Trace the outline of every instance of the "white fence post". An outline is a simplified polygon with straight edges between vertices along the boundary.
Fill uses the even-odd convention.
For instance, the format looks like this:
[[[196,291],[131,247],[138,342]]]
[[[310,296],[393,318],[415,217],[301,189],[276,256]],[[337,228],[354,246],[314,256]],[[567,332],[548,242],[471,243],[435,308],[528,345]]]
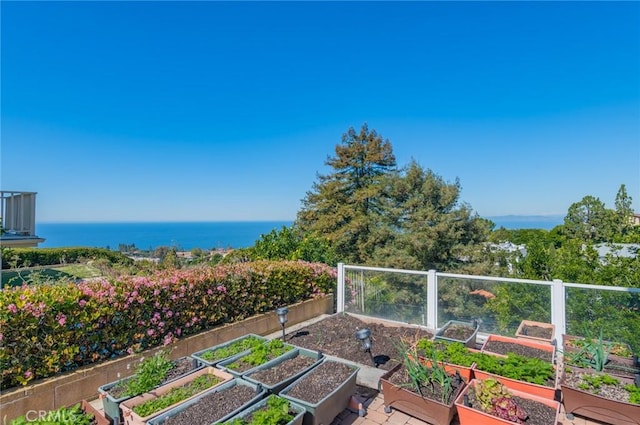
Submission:
[[[555,278],[551,287],[551,321],[555,326],[555,332],[556,346],[561,346],[562,342],[562,335],[566,333],[566,299],[563,281]]]
[[[429,270],[427,276],[427,327],[431,329],[437,329],[438,300],[437,291],[437,279],[436,270]]]
[[[338,263],[337,268],[337,286],[336,290],[337,302],[336,304],[338,313],[344,312],[345,284],[344,263]]]

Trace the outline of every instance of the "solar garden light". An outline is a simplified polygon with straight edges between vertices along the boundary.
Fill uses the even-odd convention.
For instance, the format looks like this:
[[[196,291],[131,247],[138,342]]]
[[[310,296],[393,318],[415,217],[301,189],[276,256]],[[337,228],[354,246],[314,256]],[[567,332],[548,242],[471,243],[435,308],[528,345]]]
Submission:
[[[276,310],[276,314],[278,315],[278,319],[280,323],[282,326],[282,337],[283,343],[285,340],[285,324],[287,321],[287,315],[289,311],[287,307],[281,307]]]
[[[368,328],[364,328],[357,331],[355,336],[361,343],[364,351],[368,352],[374,365],[377,367],[377,365],[373,357],[371,350],[372,346],[372,342],[370,336],[371,336],[371,332]]]

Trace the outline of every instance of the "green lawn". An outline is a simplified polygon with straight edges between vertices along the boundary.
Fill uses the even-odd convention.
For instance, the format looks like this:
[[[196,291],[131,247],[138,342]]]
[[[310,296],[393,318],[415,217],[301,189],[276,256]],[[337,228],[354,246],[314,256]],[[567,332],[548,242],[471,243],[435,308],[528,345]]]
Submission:
[[[84,264],[73,264],[61,266],[52,266],[44,268],[35,268],[16,270],[2,270],[1,286],[18,286],[23,284],[24,280],[28,280],[31,274],[37,274],[37,276],[31,276],[37,281],[44,281],[48,279],[58,280],[66,278],[72,280],[95,277],[101,276],[101,272],[97,268]]]

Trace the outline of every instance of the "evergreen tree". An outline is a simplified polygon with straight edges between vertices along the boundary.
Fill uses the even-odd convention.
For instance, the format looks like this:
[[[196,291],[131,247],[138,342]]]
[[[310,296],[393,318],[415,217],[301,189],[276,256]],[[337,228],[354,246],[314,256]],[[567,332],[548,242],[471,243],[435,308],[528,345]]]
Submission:
[[[381,193],[380,179],[387,173],[395,169],[396,163],[390,143],[364,124],[358,133],[352,127],[342,137],[342,143],[335,148],[336,155],[327,159],[326,164],[334,169],[333,173],[319,176],[311,191],[307,192],[302,209],[298,212],[296,225],[304,232],[316,233],[327,238],[334,247],[339,258],[345,261],[355,263],[364,263],[369,256],[367,243],[380,215],[378,203]]]

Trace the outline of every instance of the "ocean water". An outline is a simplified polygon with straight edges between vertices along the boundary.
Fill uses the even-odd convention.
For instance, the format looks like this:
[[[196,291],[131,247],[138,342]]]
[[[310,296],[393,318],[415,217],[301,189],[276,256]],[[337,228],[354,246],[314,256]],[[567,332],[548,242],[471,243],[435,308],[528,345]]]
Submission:
[[[261,235],[292,224],[292,221],[255,221],[251,222],[175,222],[153,223],[37,223],[36,232],[39,237],[45,238],[45,242],[38,246],[43,247],[95,247],[116,250],[120,244],[133,244],[140,249],[152,249],[162,246],[176,247],[177,249],[188,250],[195,248],[209,249],[222,248],[240,248],[252,246]],[[487,217],[495,223],[495,229],[502,227],[509,229],[522,229],[535,228],[548,230],[563,222],[561,217],[529,216],[502,216],[498,217]]]
[[[508,215],[506,216],[491,216],[486,218],[494,222],[495,225],[494,229],[498,229],[501,227],[508,229],[539,229],[550,230],[558,225],[563,224],[564,216],[558,215],[552,215],[544,216],[536,215],[528,216]]]
[[[133,244],[140,249],[152,249],[161,246],[175,247],[181,250],[189,250],[193,248],[211,249],[220,248],[240,248],[252,246],[261,235],[292,224],[290,221],[257,221],[253,222],[176,222],[154,223],[40,223],[36,225],[36,232],[39,237],[45,238],[45,242],[38,247],[89,247],[108,248],[114,250],[118,249],[119,244]]]

